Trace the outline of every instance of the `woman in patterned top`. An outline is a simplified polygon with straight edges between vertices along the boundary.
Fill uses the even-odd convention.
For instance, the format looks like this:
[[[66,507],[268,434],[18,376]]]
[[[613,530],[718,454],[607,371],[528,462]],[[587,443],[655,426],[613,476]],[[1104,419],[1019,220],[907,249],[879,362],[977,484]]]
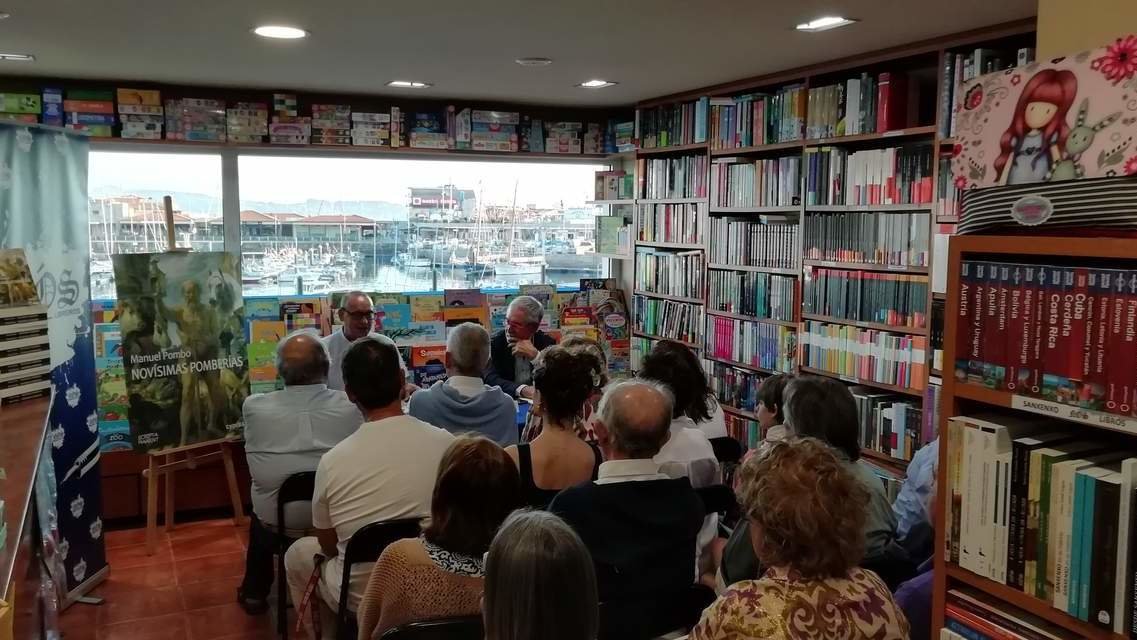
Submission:
[[[464,436],[456,439],[442,456],[432,498],[430,523],[418,538],[400,540],[387,546],[374,566],[358,610],[359,640],[368,640],[381,635],[388,629],[410,622],[435,618],[478,614],[484,581],[483,559],[498,528],[508,515],[522,503],[519,479],[514,463],[497,444],[481,436]]]
[[[910,626],[882,580],[874,573],[857,567],[864,553],[867,492],[829,446],[811,437],[772,444],[767,453],[748,460],[742,467],[739,499],[745,509],[751,543],[761,564],[768,568],[760,579],[740,581],[729,587],[705,612],[690,636],[692,640],[820,640],[839,639],[907,640]]]
[[[608,384],[608,366],[606,356],[599,342],[583,336],[573,335],[564,339],[559,345],[572,353],[586,352],[594,356],[597,360],[599,367],[594,374],[595,384],[587,402],[583,406],[580,413],[574,418],[574,431],[579,438],[589,443],[595,443],[597,439],[592,426],[592,417],[603,394],[604,387]],[[542,433],[544,425],[544,417],[537,412],[529,411],[526,417],[526,423],[521,435],[521,442],[525,443],[532,442]]]

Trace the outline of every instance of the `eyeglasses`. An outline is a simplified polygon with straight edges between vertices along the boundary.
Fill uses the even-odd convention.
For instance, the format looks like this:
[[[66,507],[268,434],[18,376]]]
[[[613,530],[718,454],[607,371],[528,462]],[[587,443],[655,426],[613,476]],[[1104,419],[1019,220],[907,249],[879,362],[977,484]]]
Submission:
[[[353,320],[367,320],[369,321],[373,319],[376,314],[372,311],[361,311],[359,312],[346,312],[346,315]]]

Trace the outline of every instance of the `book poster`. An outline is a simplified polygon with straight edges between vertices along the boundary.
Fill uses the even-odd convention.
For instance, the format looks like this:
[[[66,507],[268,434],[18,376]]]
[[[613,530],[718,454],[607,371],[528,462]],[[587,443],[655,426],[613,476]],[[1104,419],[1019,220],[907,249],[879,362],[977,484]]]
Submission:
[[[251,393],[267,393],[283,387],[278,381],[278,372],[276,366],[276,347],[287,334],[284,321],[249,319],[248,361],[250,388]]]
[[[415,295],[410,297],[409,301],[412,308],[413,321],[418,322],[431,322],[443,320],[443,296],[439,295]]]
[[[149,451],[216,440],[242,434],[241,407],[249,392],[248,366],[244,334],[244,315],[238,259],[230,253],[178,253],[115,255],[113,261],[120,308],[121,341],[128,398],[128,417],[135,451]],[[292,316],[299,316],[310,310],[304,309]]]

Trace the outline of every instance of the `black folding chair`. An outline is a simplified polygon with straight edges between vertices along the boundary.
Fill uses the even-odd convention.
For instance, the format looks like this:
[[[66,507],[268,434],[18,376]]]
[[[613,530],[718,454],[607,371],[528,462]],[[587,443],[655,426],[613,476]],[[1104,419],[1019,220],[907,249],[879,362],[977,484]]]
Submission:
[[[728,485],[711,485],[713,486],[702,487],[695,490],[703,504],[706,513],[717,513],[722,516],[721,525],[729,532],[737,523],[741,514],[740,508],[733,490]]]
[[[715,592],[703,584],[694,584],[678,592],[660,592],[637,597],[616,599],[600,603],[599,613],[600,625],[599,640],[647,640],[679,630],[690,631],[698,622],[703,612],[715,599]]]
[[[728,486],[732,486],[734,476],[743,454],[742,444],[737,440],[729,436],[710,438],[710,441],[714,454],[722,469],[722,482]]]
[[[296,539],[288,536],[285,524],[285,505],[294,502],[311,502],[314,492],[315,471],[294,474],[285,479],[278,492],[276,511],[277,525],[276,535],[279,546],[277,556],[277,619],[278,631],[283,639],[287,640],[287,612],[288,598],[284,559],[286,551]]]
[[[347,544],[343,560],[343,575],[340,586],[337,619],[337,639],[342,640],[356,640],[357,632],[354,616],[349,616],[348,601],[352,565],[358,563],[375,562],[388,545],[400,539],[417,537],[420,532],[420,518],[411,518],[372,523],[361,528],[352,535]]]
[[[379,640],[484,640],[483,620],[480,615],[445,618],[408,623],[388,630],[381,636]]]

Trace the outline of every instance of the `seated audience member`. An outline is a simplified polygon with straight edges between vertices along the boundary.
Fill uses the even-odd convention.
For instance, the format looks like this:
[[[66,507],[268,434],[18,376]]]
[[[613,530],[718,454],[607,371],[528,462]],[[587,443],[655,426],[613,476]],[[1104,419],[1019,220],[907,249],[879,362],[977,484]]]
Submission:
[[[768,443],[785,440],[787,435],[783,410],[784,403],[783,396],[786,385],[794,377],[789,374],[776,374],[762,381],[758,388],[757,397],[756,415],[763,437],[763,443]]]
[[[498,388],[486,385],[481,377],[489,360],[490,340],[486,329],[475,323],[465,323],[449,329],[445,357],[447,380],[436,382],[430,389],[413,394],[409,400],[408,414],[456,434],[471,432],[479,433],[504,446],[517,443],[518,437],[516,402]]]
[[[301,538],[290,547],[285,557],[287,579],[293,603],[299,603],[316,566],[315,556],[321,554],[327,559],[320,567],[319,587],[313,595],[330,609],[321,617],[323,636],[334,637],[333,610],[337,608],[343,568],[343,554],[349,539],[359,528],[374,522],[428,516],[439,462],[454,438],[450,433],[403,414],[400,397],[404,380],[396,347],[373,339],[363,339],[352,345],[342,361],[347,395],[359,408],[365,421],[357,431],[326,453],[317,467],[311,517],[317,536]],[[353,564],[347,608],[354,611],[370,574],[373,563]]]
[[[542,352],[537,359],[533,373],[533,384],[536,390],[532,412],[540,416],[544,424],[541,434],[531,442],[509,447],[505,450],[518,466],[525,504],[543,510],[561,490],[596,478],[602,460],[599,448],[582,440],[574,429],[578,417],[587,404],[601,374],[602,366],[595,356],[586,350],[571,351],[564,346],[553,346]]]
[[[506,328],[495,332],[491,340],[491,361],[485,372],[485,382],[492,386],[497,386],[512,397],[533,399],[532,378],[533,361],[541,351],[556,343],[555,339],[539,329],[544,310],[540,302],[531,296],[520,296],[511,301],[507,309]]]
[[[575,421],[574,430],[580,438],[590,443],[594,443],[596,439],[594,431],[591,424],[593,415],[605,388],[609,382],[607,358],[602,347],[596,340],[578,335],[571,335],[562,341],[561,345],[574,354],[583,351],[594,355],[601,366],[599,378],[594,380],[595,384],[588,401],[584,406],[582,412]],[[531,411],[527,414],[526,424],[521,437],[521,442],[532,442],[543,430],[543,418]]]
[[[734,584],[705,611],[690,640],[743,640],[747,639],[826,640],[833,638],[873,638],[877,640],[907,640],[910,626],[881,579],[871,571],[858,568],[865,548],[864,534],[868,494],[847,463],[831,447],[811,437],[773,444],[767,452],[746,462],[741,470],[740,499],[749,523],[749,539],[765,571],[761,579],[749,579]]]
[[[394,342],[391,338],[373,331],[375,315],[373,301],[369,295],[361,291],[352,291],[345,294],[342,301],[342,307],[336,312],[342,327],[322,339],[330,355],[329,388],[342,391],[345,387],[341,364],[346,353],[355,342],[367,337],[395,346]],[[405,393],[413,393],[418,388],[405,383]],[[400,355],[399,363],[405,378],[406,366]]]
[[[653,459],[667,440],[672,416],[672,399],[666,387],[650,380],[634,379],[610,385],[601,400],[595,426],[604,457],[597,480],[563,490],[552,502],[549,509],[564,518],[577,532],[589,550],[597,571],[599,595],[608,608],[603,637],[635,639],[671,612],[676,598],[688,592],[694,580],[696,538],[704,518],[703,505],[686,477],[668,478]]]
[[[933,543],[932,512],[936,479],[937,475],[939,441],[935,439],[918,450],[913,456],[907,468],[907,473],[892,507],[897,520],[897,537],[913,560],[922,561],[931,555]]]
[[[814,437],[825,442],[835,449],[838,456],[868,493],[869,498],[864,526],[866,545],[865,562],[875,562],[900,549],[896,543],[896,520],[880,479],[868,464],[860,459],[858,414],[855,401],[845,384],[833,379],[817,376],[798,376],[789,381],[783,393],[784,400],[783,411],[787,431],[793,437]],[[759,569],[752,546],[747,543],[747,525],[743,523],[736,528],[726,546],[720,570],[725,586],[741,580],[755,578]]]
[[[596,579],[589,552],[575,532],[558,517],[544,511],[519,511],[508,517],[493,540],[486,558],[483,615],[486,640],[595,640],[598,632],[598,600]]]
[[[298,331],[286,337],[276,347],[276,368],[285,385],[283,390],[249,396],[243,404],[245,450],[251,477],[251,496],[253,505],[244,579],[238,593],[238,602],[251,615],[267,610],[266,598],[270,591],[274,575],[273,557],[278,543],[268,530],[277,528],[277,494],[282,483],[293,474],[315,471],[323,454],[356,431],[363,420],[359,411],[343,392],[327,389],[329,357],[317,334]],[[311,527],[311,504],[298,502],[286,506],[285,528],[303,531]]]
[[[479,614],[484,578],[483,559],[498,528],[508,515],[521,504],[520,486],[515,465],[497,444],[481,436],[461,436],[447,449],[439,466],[431,506],[431,520],[420,537],[397,541],[385,549],[373,569],[358,611],[359,640],[367,640],[403,623],[436,618]]]

